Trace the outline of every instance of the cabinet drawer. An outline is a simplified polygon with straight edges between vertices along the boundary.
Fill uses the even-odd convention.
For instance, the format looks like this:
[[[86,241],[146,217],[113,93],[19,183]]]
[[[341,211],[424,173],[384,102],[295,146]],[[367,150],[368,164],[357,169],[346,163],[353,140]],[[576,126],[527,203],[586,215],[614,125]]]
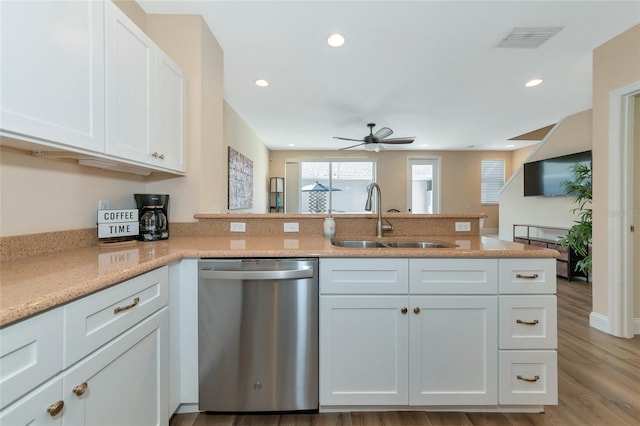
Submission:
[[[17,323],[0,330],[0,409],[4,407],[62,370],[62,308],[58,308]]]
[[[325,294],[406,294],[408,290],[408,259],[358,259],[321,259],[319,276],[320,282],[320,293]]]
[[[526,296],[500,296],[499,306],[500,330],[500,339],[499,343],[501,349],[557,349],[557,320],[556,295],[528,295]]]
[[[499,404],[544,405],[542,404],[557,405],[558,401],[557,376],[557,351],[500,351],[499,356]]]
[[[500,266],[499,276],[500,284],[500,293],[507,294],[555,294],[556,290],[556,262],[554,258],[545,259],[500,259]]]
[[[493,259],[410,259],[410,293],[415,294],[496,294],[498,285],[497,260]]]
[[[67,305],[64,308],[65,341],[64,346],[64,364],[65,368],[69,366],[142,320],[168,303],[168,268],[165,266],[134,278]]]

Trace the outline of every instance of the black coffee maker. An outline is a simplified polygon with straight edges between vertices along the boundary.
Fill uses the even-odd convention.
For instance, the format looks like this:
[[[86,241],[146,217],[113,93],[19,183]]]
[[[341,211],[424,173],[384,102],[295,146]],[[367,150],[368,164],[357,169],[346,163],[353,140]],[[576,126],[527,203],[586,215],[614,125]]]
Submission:
[[[150,241],[168,239],[169,235],[168,217],[169,195],[153,194],[134,194],[135,203],[139,211],[139,234],[138,239],[144,241]]]

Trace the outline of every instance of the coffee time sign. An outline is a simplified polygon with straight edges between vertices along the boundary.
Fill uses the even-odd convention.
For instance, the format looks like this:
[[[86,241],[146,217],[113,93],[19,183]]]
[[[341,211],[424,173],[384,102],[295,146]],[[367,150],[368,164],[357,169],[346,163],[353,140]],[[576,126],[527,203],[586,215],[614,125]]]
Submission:
[[[125,210],[98,210],[98,238],[109,238],[131,236],[138,236],[139,232],[138,209],[129,209]]]

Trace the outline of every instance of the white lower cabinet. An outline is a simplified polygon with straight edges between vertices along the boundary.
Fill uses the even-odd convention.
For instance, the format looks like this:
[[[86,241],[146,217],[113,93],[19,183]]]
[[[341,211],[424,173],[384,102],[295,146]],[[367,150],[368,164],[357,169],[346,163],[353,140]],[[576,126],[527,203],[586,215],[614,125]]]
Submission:
[[[165,266],[43,314],[25,320],[0,330],[2,341],[0,364],[0,384],[1,398],[0,425],[48,424],[69,425],[167,425],[169,415],[168,377],[169,361],[169,311],[167,307],[168,267]]]
[[[320,393],[321,405],[406,405],[408,398],[408,363],[409,355],[407,350],[408,334],[407,296],[349,296],[332,295],[320,297]]]
[[[488,407],[495,410],[524,408],[538,410],[542,404],[557,404],[556,329],[555,295],[543,294],[556,287],[551,284],[554,259],[518,259],[512,262],[495,259],[320,259],[320,409],[372,409],[383,407],[446,407],[452,409],[470,407]],[[508,284],[501,287],[499,277],[509,278]],[[500,294],[499,288],[514,294]],[[375,270],[366,269],[373,264]]]
[[[455,296],[414,296],[410,298],[409,344],[410,358],[409,405],[497,405],[497,296]]]
[[[166,409],[168,402],[168,382],[166,378],[168,367],[168,358],[162,355],[168,351],[168,309],[164,308],[66,371],[63,375],[63,391],[65,406],[62,425],[168,425],[168,413]]]

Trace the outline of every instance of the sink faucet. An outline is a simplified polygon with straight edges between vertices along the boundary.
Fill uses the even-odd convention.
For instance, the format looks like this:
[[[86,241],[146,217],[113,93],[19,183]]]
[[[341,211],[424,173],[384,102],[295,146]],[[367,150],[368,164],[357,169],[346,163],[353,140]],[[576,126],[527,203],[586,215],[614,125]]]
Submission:
[[[372,211],[372,200],[373,190],[376,189],[376,208],[377,216],[376,237],[381,238],[383,235],[383,231],[393,231],[393,227],[391,223],[386,219],[387,224],[383,225],[382,220],[382,212],[381,191],[379,185],[374,182],[369,184],[367,188],[368,194],[366,202],[364,209],[367,211]]]

